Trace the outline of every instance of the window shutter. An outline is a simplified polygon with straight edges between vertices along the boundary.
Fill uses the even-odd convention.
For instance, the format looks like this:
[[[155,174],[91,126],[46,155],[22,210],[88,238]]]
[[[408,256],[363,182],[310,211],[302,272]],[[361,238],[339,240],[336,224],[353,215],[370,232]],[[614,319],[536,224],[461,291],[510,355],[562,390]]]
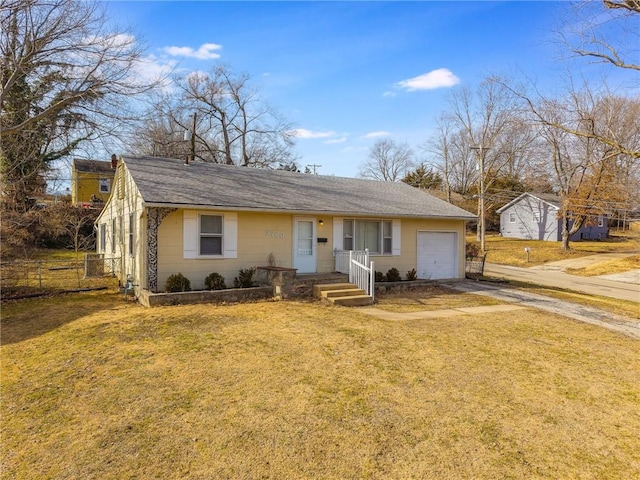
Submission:
[[[401,255],[401,221],[398,219],[392,221],[392,255]]]
[[[223,247],[224,249],[223,254],[224,258],[237,258],[237,213],[225,213],[224,216],[223,239]]]
[[[333,217],[333,249],[343,250],[344,246],[343,231],[343,223],[344,219],[340,217]]]
[[[198,247],[198,227],[197,223],[198,219],[196,211],[184,211],[183,213],[183,258],[188,259],[197,258]]]

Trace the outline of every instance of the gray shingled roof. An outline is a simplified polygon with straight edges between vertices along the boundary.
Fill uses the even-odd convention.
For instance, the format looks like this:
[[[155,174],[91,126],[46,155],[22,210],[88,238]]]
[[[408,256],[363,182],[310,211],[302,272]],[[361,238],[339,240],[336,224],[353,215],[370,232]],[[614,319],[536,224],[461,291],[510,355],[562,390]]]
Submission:
[[[205,163],[192,163],[185,166],[181,160],[149,157],[125,157],[124,162],[132,176],[145,202],[152,205],[191,206],[215,207],[222,209],[284,211],[311,213],[331,213],[348,215],[430,217],[469,219],[477,218],[473,214],[403,183],[385,182],[339,177],[325,176]]]
[[[75,170],[79,172],[97,173],[101,173],[113,175],[115,171],[112,169],[111,162],[92,160],[78,159],[74,159],[73,162],[74,162]]]
[[[560,197],[554,194],[542,194],[525,192],[512,200],[506,204],[496,210],[497,213],[501,213],[508,208],[517,203],[523,198],[528,196],[536,198],[545,202],[557,208],[560,208],[562,202]]]

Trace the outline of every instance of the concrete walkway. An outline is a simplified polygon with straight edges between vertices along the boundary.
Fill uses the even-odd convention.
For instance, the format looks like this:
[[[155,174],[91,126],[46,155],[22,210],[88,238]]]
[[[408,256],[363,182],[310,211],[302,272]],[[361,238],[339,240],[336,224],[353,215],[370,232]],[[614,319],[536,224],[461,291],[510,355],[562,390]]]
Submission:
[[[623,282],[597,277],[583,277],[571,275],[560,271],[555,271],[499,265],[487,263],[484,272],[486,276],[505,279],[570,290],[593,295],[606,296],[640,303],[640,284]]]

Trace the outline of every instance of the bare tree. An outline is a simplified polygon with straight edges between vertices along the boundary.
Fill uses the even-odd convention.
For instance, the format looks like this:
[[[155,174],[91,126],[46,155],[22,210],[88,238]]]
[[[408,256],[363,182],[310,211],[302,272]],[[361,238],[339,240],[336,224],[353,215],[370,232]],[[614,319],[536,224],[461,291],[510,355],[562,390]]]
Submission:
[[[562,43],[566,45],[573,54],[617,67],[631,70],[640,71],[639,55],[640,51],[640,29],[638,25],[640,14],[640,2],[636,0],[603,0],[602,2],[582,1],[574,3],[572,14],[567,16],[567,21],[560,29],[559,35]]]
[[[379,139],[371,148],[368,156],[368,160],[364,162],[360,169],[360,175],[363,177],[386,181],[400,181],[408,172],[413,166],[413,151],[407,143],[403,142],[397,142],[391,139]]]
[[[175,79],[177,89],[174,93],[157,99],[150,116],[154,119],[144,122],[137,132],[136,150],[146,154],[164,156],[180,156],[189,155],[201,161],[255,167],[272,167],[281,164],[290,164],[296,160],[292,151],[294,143],[293,127],[273,108],[266,103],[252,86],[248,75],[234,73],[227,65],[218,65],[211,73],[195,72]],[[190,141],[186,141],[183,136],[185,131],[189,132]]]
[[[540,134],[547,142],[555,173],[555,183],[562,200],[560,216],[562,221],[562,249],[569,250],[571,236],[596,215],[611,211],[611,205],[629,201],[629,193],[619,187],[632,183],[619,176],[628,170],[629,161],[636,161],[640,143],[640,125],[637,121],[640,110],[640,104],[638,100],[604,94],[596,95],[586,86],[579,91],[571,90],[563,99],[548,99],[542,98],[535,102],[528,99],[534,121],[538,125]]]
[[[2,143],[1,167],[4,202],[20,210],[29,208],[29,200],[43,185],[42,176],[54,161],[70,154],[84,142],[119,131],[123,120],[127,119],[125,106],[132,97],[147,90],[151,86],[140,81],[133,73],[143,53],[130,32],[110,28],[103,9],[98,2],[69,0],[1,0],[0,5],[0,66],[1,74],[0,107],[0,139]]]

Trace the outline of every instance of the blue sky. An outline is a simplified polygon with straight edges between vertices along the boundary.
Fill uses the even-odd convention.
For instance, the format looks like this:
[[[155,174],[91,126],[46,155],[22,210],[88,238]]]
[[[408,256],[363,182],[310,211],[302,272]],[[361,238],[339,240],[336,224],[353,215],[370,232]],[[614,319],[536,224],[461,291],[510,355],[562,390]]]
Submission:
[[[475,1],[425,2],[136,2],[107,2],[111,17],[121,24],[132,26],[136,34],[146,43],[153,67],[159,70],[171,66],[182,72],[210,69],[219,62],[227,64],[235,71],[248,73],[266,100],[295,125],[299,132],[296,149],[301,165],[318,164],[320,174],[357,177],[360,164],[366,160],[369,149],[376,140],[385,136],[417,146],[430,136],[438,115],[445,108],[447,95],[458,85],[473,87],[490,73],[507,74],[517,72],[538,80],[543,85],[552,84],[559,69],[558,46],[552,39],[559,16],[567,14],[568,2]]]

